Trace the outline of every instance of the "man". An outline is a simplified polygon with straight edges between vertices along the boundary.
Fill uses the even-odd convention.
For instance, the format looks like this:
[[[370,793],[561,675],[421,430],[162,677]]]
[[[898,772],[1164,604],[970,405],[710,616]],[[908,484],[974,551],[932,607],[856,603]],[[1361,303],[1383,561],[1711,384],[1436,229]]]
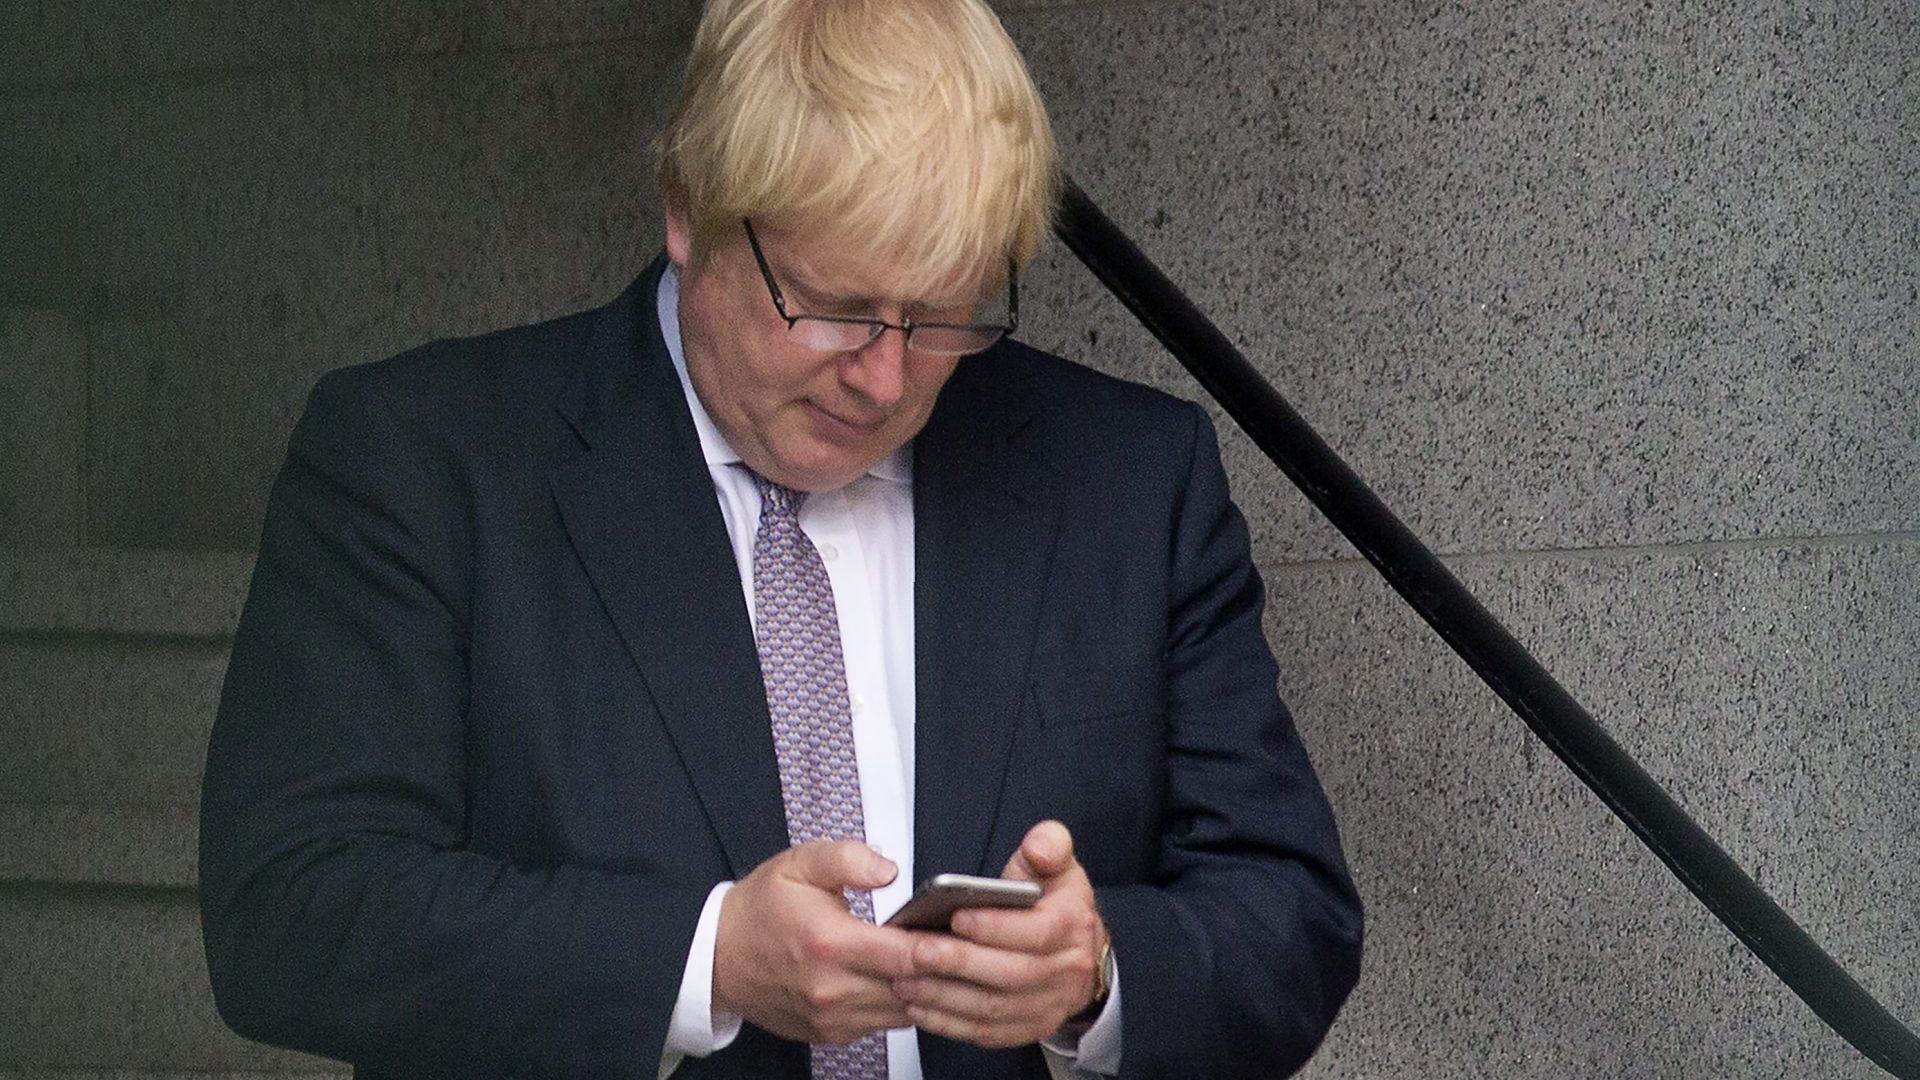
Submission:
[[[1276,695],[1244,525],[1229,501],[1210,427],[1199,409],[1001,340],[1017,318],[1017,275],[1044,234],[1058,174],[1044,111],[1013,46],[984,5],[956,0],[717,0],[701,22],[680,107],[660,140],[668,254],[608,308],[331,374],[316,389],[275,489],[210,751],[203,808],[202,891],[209,966],[222,1015],[242,1034],[352,1061],[364,1075],[784,1077],[1272,1076],[1290,1072],[1315,1048],[1356,976],[1361,917],[1324,798]],[[1039,882],[1031,910],[963,910],[946,934],[883,925],[918,880],[949,870]]]

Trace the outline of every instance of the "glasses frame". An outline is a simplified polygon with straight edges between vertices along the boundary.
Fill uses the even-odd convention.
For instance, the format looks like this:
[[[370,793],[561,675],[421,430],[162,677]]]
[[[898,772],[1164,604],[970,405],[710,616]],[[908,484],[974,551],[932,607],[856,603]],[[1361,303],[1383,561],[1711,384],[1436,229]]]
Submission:
[[[985,351],[1015,331],[1018,327],[1019,305],[1017,267],[1009,259],[1008,310],[1007,323],[952,323],[928,321],[916,322],[908,315],[899,324],[874,317],[797,314],[788,312],[785,299],[748,218],[742,221],[750,246],[777,312],[791,332],[803,321],[840,325],[866,327],[869,332],[865,341],[841,351],[854,351],[876,340],[888,329],[902,331],[904,349],[914,350],[914,333],[917,329],[930,328],[975,332],[991,332],[995,336],[979,348],[956,352],[934,349],[924,349],[919,351],[950,356],[963,356]]]

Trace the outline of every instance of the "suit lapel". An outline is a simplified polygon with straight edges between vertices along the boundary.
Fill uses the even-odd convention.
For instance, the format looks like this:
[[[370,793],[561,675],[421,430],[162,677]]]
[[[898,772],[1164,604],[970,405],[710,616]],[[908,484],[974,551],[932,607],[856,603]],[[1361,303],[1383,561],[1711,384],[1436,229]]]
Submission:
[[[750,624],[726,532],[677,377],[660,336],[653,300],[664,259],[598,317],[581,378],[558,407],[588,449],[552,473],[551,488],[573,546],[643,678],[737,877],[788,846],[770,725]],[[990,374],[990,354],[961,365],[915,445],[916,873],[1000,871],[985,863],[1016,729],[1027,707],[1028,672],[1057,525],[1056,476],[1023,450],[1020,437],[1036,406]]]
[[[951,871],[997,875],[1002,867],[986,864],[1015,731],[1027,705],[1024,691],[1057,527],[1056,476],[1022,451],[1020,436],[1036,404],[1007,394],[1005,382],[989,375],[990,354],[962,363],[915,446],[916,877]]]
[[[551,474],[551,487],[571,542],[645,682],[737,878],[788,845],[767,708],[738,572],[684,396],[661,337],[654,305],[662,259],[619,300],[603,312],[591,337],[582,380],[559,407],[589,449]]]

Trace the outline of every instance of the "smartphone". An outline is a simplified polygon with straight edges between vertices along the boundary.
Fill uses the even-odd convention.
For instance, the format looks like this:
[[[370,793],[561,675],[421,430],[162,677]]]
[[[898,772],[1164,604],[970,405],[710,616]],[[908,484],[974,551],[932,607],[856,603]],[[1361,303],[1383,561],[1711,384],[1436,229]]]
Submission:
[[[1043,891],[1039,883],[947,873],[937,875],[922,883],[907,902],[888,919],[886,925],[908,929],[947,930],[954,912],[971,907],[1030,908],[1037,902]]]

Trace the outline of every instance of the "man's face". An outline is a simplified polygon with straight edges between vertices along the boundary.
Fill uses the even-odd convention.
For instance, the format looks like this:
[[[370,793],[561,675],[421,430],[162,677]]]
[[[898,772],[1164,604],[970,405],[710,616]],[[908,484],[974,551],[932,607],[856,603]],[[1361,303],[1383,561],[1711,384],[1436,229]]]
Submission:
[[[752,469],[776,483],[803,491],[826,491],[849,483],[913,438],[925,425],[940,390],[955,368],[959,358],[905,351],[900,331],[888,330],[860,350],[822,353],[790,340],[787,324],[778,314],[742,230],[712,250],[699,273],[690,273],[690,223],[672,208],[667,221],[669,255],[682,269],[679,312],[689,378],[719,431]],[[898,274],[882,260],[852,255],[834,244],[756,224],[761,246],[792,314],[874,316],[898,323],[908,311],[916,318],[949,317],[965,305],[926,306],[890,293]]]

